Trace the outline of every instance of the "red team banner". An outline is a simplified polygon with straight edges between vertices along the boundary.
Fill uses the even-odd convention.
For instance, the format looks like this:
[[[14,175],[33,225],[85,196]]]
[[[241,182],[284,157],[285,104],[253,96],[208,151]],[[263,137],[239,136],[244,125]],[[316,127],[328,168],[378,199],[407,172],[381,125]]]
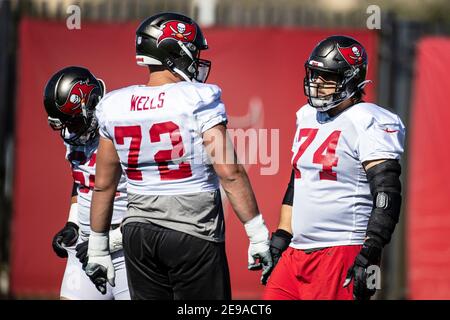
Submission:
[[[139,22],[119,24],[82,23],[81,30],[68,30],[64,22],[50,22],[24,19],[21,24],[19,34],[18,80],[16,123],[16,162],[11,257],[11,291],[16,297],[57,297],[66,261],[56,257],[51,248],[52,237],[64,224],[68,216],[72,179],[69,164],[64,158],[65,149],[59,135],[48,127],[42,100],[44,85],[53,73],[67,65],[79,65],[89,68],[93,74],[106,82],[107,91],[134,84],[146,84],[148,69],[135,65],[135,30]],[[303,92],[304,63],[311,50],[320,40],[337,33],[353,36],[365,46],[369,57],[369,73],[367,78],[376,81],[377,59],[377,35],[370,31],[341,30],[260,28],[211,28],[204,31],[210,47],[204,58],[212,60],[212,70],[208,83],[218,84],[223,90],[223,98],[229,117],[230,134],[234,135],[238,155],[248,171],[260,208],[271,231],[276,229],[282,199],[290,176],[291,145],[295,129],[295,113],[306,101]],[[232,212],[228,203],[224,202],[226,218],[226,243],[234,299],[259,299],[264,288],[259,284],[260,272],[247,271],[248,239],[241,223]],[[367,101],[374,101],[375,84],[367,86]],[[243,139],[238,130],[245,133],[247,138]]]
[[[448,67],[450,63],[450,38],[425,38],[418,42],[415,69],[414,98],[409,132],[408,181],[407,196],[407,230],[406,245],[408,249],[407,254],[407,270],[409,290],[409,299],[450,299],[450,208],[448,200],[450,193],[450,185],[448,175],[447,162],[450,157],[449,141],[450,137],[450,128],[446,124],[450,116],[448,97],[450,82],[448,75]]]

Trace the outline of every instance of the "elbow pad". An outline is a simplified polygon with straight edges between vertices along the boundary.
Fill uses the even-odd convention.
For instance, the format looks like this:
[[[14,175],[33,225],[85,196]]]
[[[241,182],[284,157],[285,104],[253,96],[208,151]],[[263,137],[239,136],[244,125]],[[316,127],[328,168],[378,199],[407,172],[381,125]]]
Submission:
[[[370,238],[375,240],[383,247],[390,242],[392,234],[399,219],[402,199],[401,194],[401,183],[399,178],[401,173],[401,167],[397,160],[387,160],[367,170],[367,178],[370,185],[370,189],[373,199],[373,209],[368,224],[366,235]]]
[[[283,199],[282,204],[285,205],[293,206],[294,188],[294,179],[295,175],[294,170],[292,170],[290,180],[288,184],[288,186]]]

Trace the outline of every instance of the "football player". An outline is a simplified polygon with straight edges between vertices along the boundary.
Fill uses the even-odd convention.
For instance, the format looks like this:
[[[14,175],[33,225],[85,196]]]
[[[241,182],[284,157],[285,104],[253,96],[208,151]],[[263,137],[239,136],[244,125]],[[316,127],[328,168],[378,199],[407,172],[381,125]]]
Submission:
[[[117,279],[115,287],[106,292],[106,286],[102,283],[97,290],[83,270],[87,262],[88,237],[90,233],[90,209],[95,178],[96,155],[99,142],[98,123],[94,114],[96,106],[105,93],[105,86],[103,81],[93,76],[89,70],[81,67],[71,66],[63,69],[54,74],[47,83],[44,93],[44,104],[48,117],[48,123],[53,130],[59,131],[66,147],[66,158],[71,165],[73,181],[73,186],[70,210],[68,220],[64,227],[54,236],[52,244],[54,252],[61,258],[68,258],[60,293],[61,299],[87,299],[92,300],[121,299],[130,299],[126,276],[126,272],[122,247],[122,235],[119,227],[126,209],[126,182],[124,177],[121,178],[117,193],[114,198],[114,211],[111,225],[109,246],[112,253],[114,267],[117,273]]]
[[[297,127],[292,148],[292,173],[283,201],[279,226],[272,236],[271,253],[276,266],[271,275],[264,293],[264,299],[369,299],[376,292],[376,269],[379,265],[383,248],[389,241],[399,218],[401,202],[400,163],[405,135],[404,125],[397,115],[375,104],[363,101],[368,58],[364,47],[355,39],[345,36],[332,36],[318,43],[305,63],[304,92],[309,102],[297,111]]]
[[[231,299],[229,271],[225,252],[224,219],[219,187],[220,182],[228,197],[250,240],[248,269],[263,269],[264,274],[271,266],[268,230],[260,213],[248,178],[243,166],[237,163],[234,149],[226,133],[227,118],[219,86],[205,84],[211,63],[200,58],[200,53],[207,48],[206,40],[197,24],[190,18],[180,14],[162,13],[148,18],[141,23],[136,32],[136,60],[139,65],[148,66],[150,75],[147,85],[135,85],[111,92],[103,98],[96,110],[101,135],[97,160],[97,172],[91,213],[92,231],[89,240],[89,259],[86,272],[94,281],[113,281],[114,273],[108,248],[109,236],[108,231],[112,209],[110,204],[120,177],[121,168],[126,172],[128,187],[128,210],[123,223],[124,248],[130,289],[132,299]]]

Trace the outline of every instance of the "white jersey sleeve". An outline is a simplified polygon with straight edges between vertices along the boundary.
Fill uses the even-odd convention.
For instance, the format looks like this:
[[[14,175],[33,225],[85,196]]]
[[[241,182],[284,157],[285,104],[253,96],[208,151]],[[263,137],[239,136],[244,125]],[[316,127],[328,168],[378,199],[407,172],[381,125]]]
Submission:
[[[196,93],[198,96],[199,102],[195,107],[193,112],[200,132],[203,133],[207,130],[220,123],[227,123],[227,118],[225,110],[225,106],[221,100],[221,92],[220,88],[214,85],[210,85],[210,86],[199,88]]]
[[[361,118],[361,130],[359,135],[358,144],[359,157],[362,162],[380,159],[400,159],[400,157],[403,152],[403,147],[405,136],[405,127],[398,116],[384,109],[382,109],[373,104],[365,103],[359,105],[361,109],[365,109],[366,113],[370,111],[370,115],[364,114]]]

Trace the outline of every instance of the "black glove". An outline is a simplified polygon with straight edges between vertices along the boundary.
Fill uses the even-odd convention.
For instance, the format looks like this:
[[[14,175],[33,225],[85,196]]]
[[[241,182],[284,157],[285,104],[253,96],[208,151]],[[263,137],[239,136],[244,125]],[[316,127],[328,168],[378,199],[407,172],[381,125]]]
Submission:
[[[87,275],[94,284],[96,286],[97,290],[101,292],[101,294],[105,295],[107,290],[107,269],[100,265],[96,264],[94,265],[90,265],[90,266],[86,272]]]
[[[58,257],[62,258],[66,258],[68,255],[65,247],[69,247],[74,245],[78,238],[78,233],[79,227],[75,223],[71,222],[67,222],[63,229],[58,232],[53,238],[52,245],[54,251]]]
[[[272,235],[270,246],[270,251],[273,261],[273,265],[269,272],[263,275],[261,280],[263,285],[266,285],[268,278],[278,262],[282,254],[288,247],[290,243],[293,236],[288,232],[282,229],[277,229]]]
[[[372,239],[369,239],[365,241],[360,252],[357,256],[353,265],[349,268],[344,285],[344,287],[348,287],[353,277],[354,281],[353,296],[355,300],[368,300],[376,293],[376,288],[368,288],[368,277],[371,275],[367,273],[367,267],[375,265],[379,266],[381,259],[382,247],[379,243]]]
[[[75,249],[76,249],[76,256],[82,265],[82,268],[84,271],[88,262],[88,254],[87,256],[88,249],[88,245],[89,241],[87,240],[77,245]]]

